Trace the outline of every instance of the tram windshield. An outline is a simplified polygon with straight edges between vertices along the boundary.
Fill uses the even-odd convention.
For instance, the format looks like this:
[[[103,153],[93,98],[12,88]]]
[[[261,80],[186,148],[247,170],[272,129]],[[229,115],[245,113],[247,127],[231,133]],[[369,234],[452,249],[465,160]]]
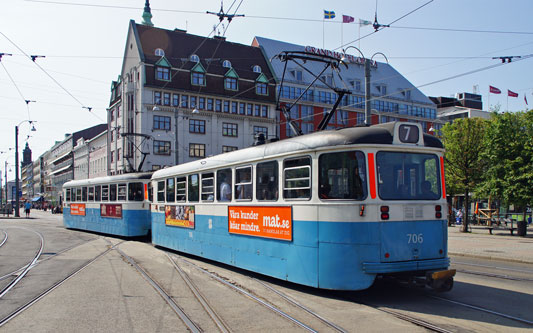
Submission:
[[[319,195],[320,199],[334,199],[357,200],[362,200],[366,198],[367,192],[365,162],[364,153],[357,151],[352,151],[348,152],[339,152],[322,154],[319,159],[320,172],[319,187]]]
[[[438,157],[433,154],[428,154],[397,152],[377,152],[378,184],[378,191],[381,198],[387,200],[435,200],[439,199],[441,194]]]

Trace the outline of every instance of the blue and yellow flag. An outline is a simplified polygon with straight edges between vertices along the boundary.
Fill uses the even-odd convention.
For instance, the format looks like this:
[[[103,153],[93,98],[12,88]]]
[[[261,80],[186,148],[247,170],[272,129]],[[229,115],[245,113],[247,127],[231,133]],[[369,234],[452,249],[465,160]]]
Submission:
[[[333,11],[328,11],[324,10],[324,19],[331,19],[335,18],[335,12]]]

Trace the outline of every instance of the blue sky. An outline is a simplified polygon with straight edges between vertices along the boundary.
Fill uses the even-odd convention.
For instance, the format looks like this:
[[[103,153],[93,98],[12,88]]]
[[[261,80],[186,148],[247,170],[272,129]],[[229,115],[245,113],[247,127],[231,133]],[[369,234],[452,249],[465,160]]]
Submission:
[[[383,24],[390,23],[424,4],[428,4],[377,33],[369,26],[360,27],[356,24],[341,24],[342,15],[373,21],[376,8],[376,0],[338,1],[280,1],[236,0],[230,14],[240,5],[238,12],[247,16],[234,19],[227,29],[226,36],[229,41],[250,44],[255,35],[298,44],[339,50],[342,45],[357,40],[359,35],[368,36],[350,45],[358,46],[367,58],[378,52],[384,52],[391,65],[428,96],[452,96],[460,92],[472,92],[476,85],[487,109],[489,84],[501,89],[503,94],[490,96],[490,105],[500,104],[502,110],[525,110],[524,93],[531,107],[533,100],[533,58],[516,59],[509,64],[499,65],[500,61],[491,58],[499,56],[525,56],[533,54],[533,27],[527,14],[533,13],[533,1],[457,0],[377,0],[378,21]],[[0,155],[0,168],[3,174],[4,160],[13,165],[14,127],[27,119],[36,120],[37,132],[30,132],[27,122],[20,125],[19,148],[28,140],[35,158],[51,147],[55,141],[62,140],[64,135],[105,121],[111,81],[116,79],[120,72],[129,19],[140,23],[145,0],[57,0],[46,2],[12,0],[3,2],[0,24],[0,52],[14,54],[2,57],[0,65],[0,151],[9,151]],[[187,1],[151,0],[153,23],[158,27],[169,29],[180,28],[197,35],[208,36],[219,18],[204,13],[208,11],[219,12],[220,1]],[[335,10],[336,18],[322,23],[323,10]],[[43,71],[20,51],[30,55],[46,55],[36,60]],[[521,95],[517,98],[507,98],[507,88]],[[228,10],[234,0],[224,0],[224,9]],[[24,99],[37,101],[27,107]],[[92,106],[91,112],[81,106]],[[476,31],[453,31],[449,29]],[[87,6],[71,4],[92,4]]]

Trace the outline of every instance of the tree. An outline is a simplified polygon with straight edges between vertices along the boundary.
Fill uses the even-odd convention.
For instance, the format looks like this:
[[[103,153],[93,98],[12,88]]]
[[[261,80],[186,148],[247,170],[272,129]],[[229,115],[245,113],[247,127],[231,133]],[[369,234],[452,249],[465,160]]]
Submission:
[[[526,211],[526,207],[533,196],[533,111],[527,112],[505,113],[494,114],[486,131],[484,157],[488,162],[488,167],[483,181],[480,187],[481,192],[500,198],[507,204],[514,204],[524,208],[524,219]]]
[[[487,121],[480,118],[467,118],[456,120],[443,126],[441,133],[445,151],[446,180],[447,184],[452,184],[451,189],[457,191],[462,191],[465,197],[464,202],[464,220],[462,229],[463,233],[468,231],[469,218],[468,214],[469,198],[470,191],[473,190],[481,179],[486,168],[486,163],[482,156],[484,140],[485,130],[487,126]]]

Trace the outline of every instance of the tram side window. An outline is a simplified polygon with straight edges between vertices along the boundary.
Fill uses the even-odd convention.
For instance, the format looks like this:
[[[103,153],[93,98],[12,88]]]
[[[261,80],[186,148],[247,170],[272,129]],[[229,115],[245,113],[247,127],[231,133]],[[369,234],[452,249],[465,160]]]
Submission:
[[[76,188],[76,200],[77,202],[81,202],[82,197],[81,190],[82,192],[81,188]]]
[[[258,163],[256,167],[256,196],[257,200],[274,201],[278,199],[278,161],[270,161],[272,162]]]
[[[157,203],[158,201],[160,203],[165,202],[165,181],[158,181],[157,184]]]
[[[186,200],[186,177],[177,177],[176,180],[176,201],[181,202],[185,202]]]
[[[319,199],[337,199],[362,200],[366,198],[367,194],[367,188],[365,162],[364,153],[358,151],[327,153],[321,155],[319,159]]]
[[[199,200],[199,175],[197,174],[193,174],[188,176],[188,198],[189,202],[198,202]]]
[[[252,186],[252,166],[248,167],[238,168],[237,167],[235,177],[236,177],[235,188],[235,195],[236,199],[241,200],[251,200],[253,191]]]
[[[393,200],[436,200],[440,198],[441,192],[438,156],[431,154],[397,152],[382,152],[377,153],[376,159],[378,170],[378,191],[379,195],[382,199]]]
[[[109,201],[116,201],[117,199],[117,184],[110,184],[109,187]]]
[[[101,186],[97,185],[99,186],[95,186],[95,201],[101,201]]]
[[[166,179],[166,202],[175,202],[175,182],[174,184],[175,179],[173,178],[170,178]]]
[[[148,200],[151,202],[153,202],[153,187],[151,181],[148,185]]]
[[[89,187],[88,190],[88,201],[94,201],[94,187]]]
[[[87,187],[83,187],[82,190],[82,200],[83,202],[87,202]]]
[[[67,187],[65,197],[67,202],[71,201],[71,190],[72,189],[68,188]]]
[[[143,183],[139,182],[134,182],[136,183],[129,183],[128,186],[128,200],[131,201],[143,201]]]
[[[202,174],[202,201],[213,201],[214,199],[214,173],[210,172],[211,173],[206,173]]]
[[[127,185],[125,184],[118,184],[118,200],[121,201],[126,201]]]
[[[284,161],[284,180],[283,195],[285,199],[309,199],[311,196],[311,159],[308,157],[302,157],[298,158],[290,159]]]
[[[109,199],[109,185],[103,185],[102,188],[102,193],[101,197],[102,201],[108,201]]]
[[[217,171],[217,201],[231,201],[232,197],[232,173],[230,168]]]

